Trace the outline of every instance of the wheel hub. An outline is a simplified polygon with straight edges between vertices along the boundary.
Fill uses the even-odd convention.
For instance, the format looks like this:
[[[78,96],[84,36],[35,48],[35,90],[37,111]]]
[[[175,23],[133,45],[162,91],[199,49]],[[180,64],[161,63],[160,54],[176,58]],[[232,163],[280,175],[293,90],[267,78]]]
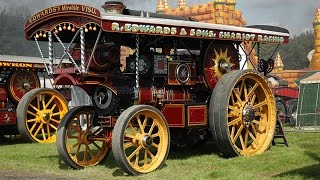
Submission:
[[[251,105],[249,104],[247,105],[243,108],[242,114],[245,125],[248,127],[254,119],[255,117],[255,112]]]
[[[42,110],[44,111],[40,111],[38,114],[41,120],[41,122],[46,123],[50,122],[50,121],[52,117],[52,112],[47,110]]]
[[[224,61],[223,61],[221,62],[220,62],[219,66],[221,71],[224,73],[226,73],[230,71],[231,71],[231,67],[229,63]]]
[[[81,134],[78,140],[80,142],[78,143],[85,144],[90,144],[91,142],[92,133],[89,131],[88,131],[81,133]]]
[[[23,82],[23,87],[24,89],[29,90],[30,86],[30,83],[26,82],[24,84]]]
[[[151,146],[153,142],[153,138],[152,137],[148,135],[144,135],[142,138],[142,145],[147,148]]]

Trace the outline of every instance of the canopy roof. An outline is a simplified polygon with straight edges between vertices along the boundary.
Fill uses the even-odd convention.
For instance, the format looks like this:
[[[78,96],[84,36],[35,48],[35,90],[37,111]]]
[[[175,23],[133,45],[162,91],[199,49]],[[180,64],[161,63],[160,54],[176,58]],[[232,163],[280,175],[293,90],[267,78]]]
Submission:
[[[30,17],[25,24],[25,34],[27,39],[31,39],[37,34],[41,34],[56,30],[58,27],[61,31],[61,27],[66,25],[78,28],[91,25],[101,27],[104,32],[121,33],[141,34],[167,36],[182,37],[197,38],[242,41],[247,41],[282,44],[288,43],[289,39],[289,35],[288,31],[281,28],[265,26],[240,27],[191,21],[180,17],[174,18],[153,13],[151,16],[147,13],[139,13],[142,15],[138,17],[136,11],[126,9],[127,14],[109,13],[101,12],[96,8],[84,5],[74,4],[65,4],[48,8],[41,11]]]
[[[300,84],[311,84],[320,83],[320,72],[318,72],[308,77],[301,80],[300,79]]]

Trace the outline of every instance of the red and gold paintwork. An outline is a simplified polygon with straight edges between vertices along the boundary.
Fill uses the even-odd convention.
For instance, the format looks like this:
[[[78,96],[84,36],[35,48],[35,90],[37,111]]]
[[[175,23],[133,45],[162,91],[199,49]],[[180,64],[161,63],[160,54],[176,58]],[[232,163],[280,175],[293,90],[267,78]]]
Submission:
[[[69,30],[73,32],[73,27],[76,30],[82,27],[94,31],[93,27],[101,27],[103,32],[119,34],[133,34],[158,35],[171,37],[194,38],[221,40],[209,45],[208,52],[204,58],[204,74],[199,76],[193,61],[186,63],[190,70],[190,78],[184,85],[190,87],[201,83],[204,88],[208,87],[212,90],[223,73],[215,66],[222,61],[226,61],[231,66],[231,70],[239,69],[239,65],[237,61],[238,55],[234,44],[230,41],[237,42],[247,41],[254,42],[265,42],[283,44],[288,43],[289,36],[283,35],[273,35],[263,31],[260,32],[248,29],[239,28],[227,29],[217,29],[223,26],[213,26],[217,28],[210,28],[207,25],[195,22],[187,22],[187,26],[183,24],[172,25],[170,20],[162,21],[146,20],[147,22],[141,24],[141,18],[137,17],[122,17],[121,15],[107,14],[101,12],[96,8],[75,4],[69,4],[55,6],[41,11],[28,19],[25,25],[25,37],[30,40],[37,36],[42,40],[46,40],[46,36],[42,36],[50,31],[60,33],[61,28],[64,30],[70,26]],[[155,105],[157,103],[164,103],[161,109],[167,120],[170,127],[202,126],[206,126],[207,112],[206,105],[194,106],[188,106],[183,104],[191,99],[189,88],[183,88],[177,78],[177,73],[176,68],[181,62],[173,62],[168,62],[168,72],[167,85],[177,87],[166,87],[154,89],[153,87],[140,87],[138,103]],[[92,93],[94,87],[98,84],[111,88],[117,95],[117,87],[112,86],[113,73],[104,73],[108,69],[106,63],[102,63],[98,56],[94,56],[89,68],[89,72],[86,76],[81,76],[76,72],[76,68],[66,68],[54,69],[55,84],[60,85],[66,85],[68,84],[77,85],[84,88],[88,94]],[[80,59],[80,50],[75,48],[70,52],[76,61]],[[120,51],[120,46],[111,48],[118,50],[108,58],[116,62],[119,60],[119,56],[113,55]],[[162,28],[154,31],[144,31],[138,28],[142,26],[147,27]],[[90,57],[92,45],[88,45],[86,52],[86,60]],[[162,89],[161,99],[157,98],[157,92]],[[101,48],[106,52],[112,52],[110,50]],[[39,36],[41,32],[42,37]],[[202,24],[197,27],[198,24]]]

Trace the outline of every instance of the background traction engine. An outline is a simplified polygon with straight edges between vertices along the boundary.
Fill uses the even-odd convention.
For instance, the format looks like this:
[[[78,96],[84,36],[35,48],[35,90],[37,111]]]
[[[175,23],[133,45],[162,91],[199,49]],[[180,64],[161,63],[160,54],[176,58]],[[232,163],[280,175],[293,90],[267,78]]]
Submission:
[[[137,23],[146,22],[155,27],[166,24],[163,30],[186,25],[185,29],[191,32],[192,28],[203,28],[201,24],[182,17],[174,17],[125,9],[122,3],[111,1],[102,6],[107,11],[103,14],[91,6],[90,12],[69,11],[51,15],[30,25],[27,23],[25,29],[27,38],[36,41],[48,41],[49,51],[53,49],[53,43],[64,47],[63,58],[68,57],[71,63],[70,67],[51,66],[52,70],[49,75],[55,78],[54,85],[71,85],[79,87],[89,96],[92,103],[75,107],[68,111],[63,97],[54,90],[42,89],[33,90],[20,101],[21,117],[26,119],[28,131],[31,136],[40,132],[48,132],[46,138],[55,137],[59,156],[70,167],[78,169],[99,164],[105,160],[111,149],[117,164],[128,174],[137,175],[147,173],[162,167],[167,159],[170,146],[188,147],[205,142],[212,137],[221,153],[224,157],[250,156],[262,153],[268,149],[273,137],[276,121],[276,109],[274,97],[264,77],[254,70],[240,70],[239,48],[242,42],[223,38],[205,38],[200,35],[193,37],[181,34],[139,32]],[[273,34],[287,38],[288,34],[252,28],[238,28],[244,34],[250,32],[247,37],[251,40],[255,32]],[[121,48],[133,49],[133,54],[120,61]],[[206,25],[213,30],[218,27],[228,32],[237,27]],[[50,131],[52,123],[60,123],[56,132]],[[49,52],[49,62],[52,58],[53,52]],[[160,24],[153,24],[159,20]]]
[[[13,135],[20,134],[22,138],[29,142],[37,142],[41,143],[50,142],[55,142],[55,137],[51,131],[56,131],[60,120],[64,116],[60,114],[56,114],[59,106],[46,104],[45,103],[46,109],[41,110],[43,104],[42,99],[47,102],[55,102],[56,100],[40,95],[39,101],[31,97],[30,94],[38,91],[40,87],[45,87],[50,85],[50,79],[48,79],[42,59],[34,57],[30,57],[7,55],[0,55],[0,128],[0,135]],[[64,97],[68,98],[68,92],[61,89],[58,90],[66,95],[61,99],[65,102]],[[46,121],[51,118],[56,120],[56,122],[51,121],[50,126]],[[19,103],[25,103],[23,107],[19,106]],[[24,108],[28,106],[30,108]],[[52,113],[50,113],[52,107]]]

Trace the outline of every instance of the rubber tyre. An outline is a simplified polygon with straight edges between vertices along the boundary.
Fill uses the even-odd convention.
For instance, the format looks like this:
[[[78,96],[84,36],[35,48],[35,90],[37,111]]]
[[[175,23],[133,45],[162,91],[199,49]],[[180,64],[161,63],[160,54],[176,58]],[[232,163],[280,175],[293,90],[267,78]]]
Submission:
[[[267,150],[272,141],[276,123],[276,107],[273,95],[265,79],[257,73],[249,70],[247,71],[237,70],[239,71],[232,71],[226,74],[219,80],[217,85],[213,91],[210,101],[209,110],[209,123],[211,132],[218,148],[224,157],[246,156],[251,156],[256,154],[260,154]],[[239,94],[241,101],[239,101],[235,94],[239,88],[238,96]],[[243,92],[247,92],[248,102],[245,101],[245,96]],[[244,112],[250,112],[248,115],[244,115]],[[248,93],[253,89],[252,94]],[[242,89],[240,84],[244,84]],[[260,112],[256,112],[258,107]],[[250,102],[250,106],[246,103]],[[255,135],[250,131],[254,131]],[[244,140],[243,139],[243,134],[245,135]],[[262,101],[263,98],[267,101]],[[246,117],[249,120],[245,120]],[[249,137],[250,134],[251,142]]]

